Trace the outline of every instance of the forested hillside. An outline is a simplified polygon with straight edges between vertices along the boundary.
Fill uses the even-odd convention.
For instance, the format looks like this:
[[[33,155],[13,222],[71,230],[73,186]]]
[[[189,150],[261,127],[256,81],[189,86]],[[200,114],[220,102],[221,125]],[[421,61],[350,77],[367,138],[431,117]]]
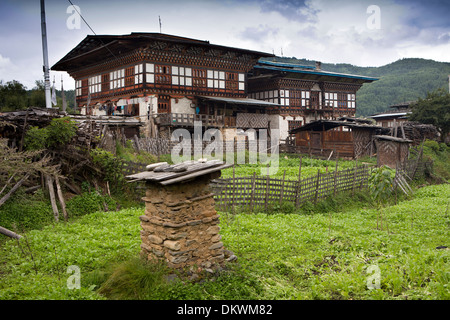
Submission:
[[[414,58],[402,59],[387,65],[379,67],[360,67],[349,64],[336,64],[322,63],[322,70],[341,73],[354,74],[378,78],[379,80],[364,85],[357,93],[357,116],[366,116],[387,110],[389,106],[395,104],[407,101],[417,100],[418,97],[424,98],[428,91],[432,91],[438,88],[446,88],[448,91],[448,77],[450,74],[450,63],[439,62],[432,60]],[[315,61],[303,59],[277,57],[276,60],[287,62],[313,66]]]

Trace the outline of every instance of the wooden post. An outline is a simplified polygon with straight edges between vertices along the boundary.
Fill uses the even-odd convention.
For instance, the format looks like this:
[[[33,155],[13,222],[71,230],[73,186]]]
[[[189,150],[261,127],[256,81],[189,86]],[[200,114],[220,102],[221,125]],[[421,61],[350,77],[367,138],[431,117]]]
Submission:
[[[4,204],[19,187],[27,180],[30,175],[28,172],[26,175],[9,190],[7,194],[0,199],[0,206]],[[2,191],[3,193],[3,190]]]
[[[0,234],[2,234],[9,237],[16,239],[21,239],[22,237],[21,235],[17,234],[14,232],[5,228],[0,226]]]
[[[55,193],[53,184],[53,180],[51,176],[50,175],[46,175],[47,184],[48,186],[51,203],[54,216],[56,222],[58,222],[59,218],[59,213],[55,199]]]
[[[356,181],[357,173],[357,160],[355,160],[355,167],[353,179],[352,191],[352,195],[354,195]]]
[[[279,202],[280,206],[282,203],[284,194],[285,178],[286,170],[284,170],[282,182],[280,193],[280,197]]]
[[[59,181],[59,178],[55,176],[55,181],[57,189],[57,193],[61,206],[63,213],[64,219],[67,223],[68,220],[68,217],[66,209],[65,201],[63,195]]]
[[[320,176],[320,169],[318,169],[318,171],[316,183],[316,188],[315,197],[314,204],[316,204],[318,199],[319,182]]]
[[[300,206],[299,205],[299,201],[301,188],[301,177],[302,159],[302,155],[300,155],[299,171],[298,178],[298,182],[296,190],[296,207]]]
[[[269,169],[270,165],[268,163],[267,168],[266,185],[265,203],[265,208],[267,211],[269,196]]]
[[[336,195],[337,182],[338,166],[338,156],[336,159],[335,169],[334,176],[334,195]]]
[[[236,198],[235,195],[236,191],[235,174],[235,168],[233,165],[233,198],[232,205],[233,203],[232,209],[233,207],[233,214],[235,211],[235,202]]]
[[[255,185],[256,172],[253,173],[252,182],[252,187],[251,194],[250,207],[251,211],[253,211],[254,201]]]

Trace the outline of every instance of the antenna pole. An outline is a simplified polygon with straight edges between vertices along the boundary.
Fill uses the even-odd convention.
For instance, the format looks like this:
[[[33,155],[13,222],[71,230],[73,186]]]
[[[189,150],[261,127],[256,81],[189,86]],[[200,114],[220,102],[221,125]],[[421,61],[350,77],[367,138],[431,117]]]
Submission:
[[[43,66],[44,76],[45,92],[46,104],[46,108],[52,108],[51,104],[50,81],[49,71],[48,54],[46,31],[45,5],[44,0],[40,0],[41,12],[41,28],[42,38],[43,60]]]

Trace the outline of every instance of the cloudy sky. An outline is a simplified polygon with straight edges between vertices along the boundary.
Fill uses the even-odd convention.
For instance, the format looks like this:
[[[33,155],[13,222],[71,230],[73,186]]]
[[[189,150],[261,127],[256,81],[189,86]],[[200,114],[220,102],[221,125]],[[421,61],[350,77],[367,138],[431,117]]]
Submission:
[[[208,41],[214,44],[236,47],[272,53],[279,56],[302,58],[330,63],[349,63],[360,66],[381,66],[403,58],[415,57],[450,62],[450,1],[433,0],[240,0],[97,0],[46,0],[46,18],[50,67],[54,64],[89,34],[94,34],[72,9],[70,2],[79,7],[81,14],[96,34],[128,34],[132,32],[160,32],[159,16],[163,33],[178,35]],[[0,0],[0,78],[3,82],[17,80],[31,90],[36,80],[43,79],[42,64],[43,66],[39,0]],[[65,89],[73,89],[74,81],[67,74],[60,72],[51,72],[51,80],[55,79],[58,87],[63,76]]]

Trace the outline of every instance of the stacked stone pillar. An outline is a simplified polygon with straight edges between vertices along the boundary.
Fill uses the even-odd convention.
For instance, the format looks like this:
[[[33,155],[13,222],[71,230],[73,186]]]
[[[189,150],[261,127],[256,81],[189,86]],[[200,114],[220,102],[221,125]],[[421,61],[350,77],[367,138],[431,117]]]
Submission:
[[[198,177],[193,180],[168,185],[164,186],[156,182],[147,182],[146,196],[142,199],[146,202],[145,215],[140,217],[142,229],[141,234],[141,253],[149,260],[165,260],[170,268],[183,268],[187,266],[195,266],[205,269],[219,267],[224,261],[224,249],[220,234],[219,217],[214,206],[213,194],[209,186],[210,180],[221,174],[216,172]]]

